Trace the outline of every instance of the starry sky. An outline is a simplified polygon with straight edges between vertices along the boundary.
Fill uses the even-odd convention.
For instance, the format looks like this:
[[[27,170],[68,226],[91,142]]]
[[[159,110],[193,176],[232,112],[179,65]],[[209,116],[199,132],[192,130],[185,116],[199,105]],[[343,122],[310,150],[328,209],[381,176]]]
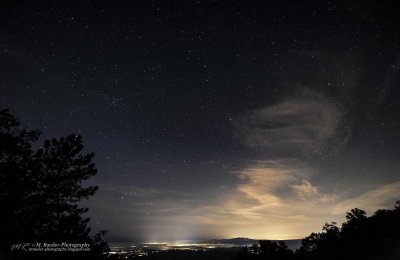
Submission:
[[[369,215],[379,208],[393,207],[395,200],[400,199],[400,19],[394,1],[273,1],[176,1],[45,1],[41,3],[10,1],[2,1],[0,8],[0,105],[10,109],[28,127],[43,130],[42,139],[75,133],[84,136],[85,151],[95,153],[94,161],[100,172],[86,184],[101,187],[95,196],[82,204],[89,207],[93,230],[107,229],[109,241],[141,241],[145,242],[204,238],[224,238],[242,236],[259,239],[279,239],[300,238],[320,229],[328,221],[342,222],[346,212],[355,207],[365,209]]]

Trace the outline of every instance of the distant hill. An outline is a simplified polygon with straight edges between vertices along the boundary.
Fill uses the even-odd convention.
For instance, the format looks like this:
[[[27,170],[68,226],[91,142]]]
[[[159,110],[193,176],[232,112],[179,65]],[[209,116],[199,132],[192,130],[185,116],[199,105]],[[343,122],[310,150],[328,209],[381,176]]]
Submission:
[[[231,244],[239,246],[246,246],[252,245],[256,243],[260,240],[241,237],[236,237],[238,238],[220,239],[214,239],[202,241],[202,243],[219,244]],[[283,241],[290,249],[295,250],[300,247],[301,243],[301,239],[293,239],[289,240],[270,240],[276,242]]]
[[[214,239],[203,241],[202,241],[203,243],[218,244],[231,244],[241,246],[247,245],[251,245],[258,242],[258,240],[250,239],[251,238],[236,237],[238,238],[220,239]]]

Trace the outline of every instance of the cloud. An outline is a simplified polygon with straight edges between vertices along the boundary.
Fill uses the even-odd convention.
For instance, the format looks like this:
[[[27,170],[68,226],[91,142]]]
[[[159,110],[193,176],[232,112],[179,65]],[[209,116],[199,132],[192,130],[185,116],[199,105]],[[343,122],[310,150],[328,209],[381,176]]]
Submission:
[[[290,186],[295,192],[299,197],[305,199],[311,196],[319,194],[318,193],[318,188],[314,186],[307,180],[302,180],[302,183],[300,184],[292,185]]]
[[[333,210],[333,214],[340,214],[348,211],[353,208],[360,208],[364,210],[369,214],[371,214],[378,209],[383,208],[393,208],[394,202],[400,199],[400,181],[375,187],[359,196],[354,198],[345,199],[336,205]]]
[[[119,230],[113,229],[113,231],[128,236],[138,236],[147,241],[181,240],[202,237],[216,237],[249,236],[255,238],[296,238],[302,235],[306,235],[309,231],[320,227],[321,223],[314,223],[310,215],[317,214],[318,198],[325,197],[309,182],[317,192],[312,199],[307,201],[297,195],[298,187],[307,182],[311,172],[298,162],[293,160],[281,161],[272,161],[255,161],[247,167],[233,173],[239,180],[238,185],[232,188],[225,197],[199,203],[191,203],[198,195],[188,194],[177,191],[157,189],[144,189],[127,185],[104,185],[102,191],[95,199],[96,205],[92,205],[91,209],[101,215],[103,210],[112,211],[115,216],[110,220],[102,219],[93,219],[102,222],[102,227],[107,228],[112,225],[115,220],[126,224]]]
[[[102,228],[108,228],[115,233],[124,234],[129,241],[133,237],[139,237],[144,241],[160,241],[190,239],[202,237],[212,238],[245,236],[257,239],[281,239],[300,238],[321,230],[322,225],[326,222],[334,221],[340,224],[344,219],[345,213],[355,207],[365,209],[370,214],[378,208],[392,207],[395,200],[399,199],[400,181],[375,187],[356,197],[349,197],[348,193],[335,194],[326,192],[322,187],[313,182],[313,177],[319,172],[300,160],[290,159],[275,159],[267,161],[253,161],[243,168],[231,173],[238,179],[238,183],[229,190],[224,198],[219,197],[199,203],[193,202],[201,198],[201,194],[189,194],[179,191],[164,189],[145,189],[127,185],[104,185],[101,193],[94,198],[98,205],[92,205],[91,210],[98,211],[98,216],[104,215],[103,210],[111,211],[115,216],[109,220],[95,217],[94,221],[101,221]],[[114,225],[115,221],[121,222],[125,225],[113,230],[108,227]]]
[[[260,150],[274,152],[278,154],[285,153],[291,153],[307,155],[320,155],[337,152],[346,142],[350,134],[350,128],[344,123],[341,111],[333,103],[328,101],[323,95],[314,91],[303,89],[301,93],[296,97],[289,98],[275,105],[250,111],[247,113],[236,118],[235,129],[235,135],[245,144],[250,147]]]
[[[299,91],[276,104],[253,110],[236,117],[234,121],[234,132],[236,137],[249,148],[259,152],[261,156],[268,159],[261,161],[253,161],[233,173],[239,180],[236,188],[220,207],[218,211],[230,216],[231,230],[236,230],[237,235],[248,235],[258,238],[277,238],[281,239],[296,238],[307,235],[312,231],[319,230],[325,221],[340,221],[341,216],[332,214],[332,208],[338,203],[338,195],[323,193],[323,188],[313,183],[312,177],[319,172],[309,164],[307,158],[316,157],[324,157],[338,152],[346,143],[350,135],[350,129],[340,108],[320,92],[299,86]],[[218,216],[214,221],[222,221]]]
[[[307,235],[310,231],[320,229],[325,220],[331,217],[329,208],[333,206],[336,200],[336,196],[322,193],[319,188],[311,183],[310,178],[315,172],[299,161],[286,159],[288,160],[255,161],[247,167],[233,173],[241,181],[230,193],[222,203],[215,203],[206,207],[199,207],[193,210],[192,214],[196,216],[196,221],[200,222],[209,226],[216,226],[226,236],[249,236],[255,238],[266,238],[283,239],[296,238]]]
[[[195,208],[188,213],[194,217],[190,221],[208,227],[214,227],[220,231],[221,237],[227,237],[246,236],[258,239],[285,239],[305,237],[311,233],[320,231],[324,223],[334,221],[340,224],[345,221],[345,214],[351,209],[357,207],[365,210],[370,214],[380,208],[392,208],[394,201],[399,199],[400,181],[389,184],[382,185],[366,191],[358,197],[349,197],[348,193],[339,194],[324,192],[323,187],[316,185],[312,180],[316,170],[297,160],[281,159],[266,161],[256,161],[241,170],[234,172],[241,182],[233,189],[223,202],[211,202],[207,205]]]
[[[239,185],[238,188],[239,192],[243,193],[246,197],[254,199],[264,204],[268,204],[272,206],[280,204],[280,198],[272,193],[283,185],[293,180],[294,177],[288,169],[280,168],[276,167],[276,162],[268,162],[258,162],[262,165],[257,165],[237,172],[237,176],[246,182]]]
[[[320,231],[324,223],[334,221],[340,224],[345,221],[345,214],[351,209],[356,207],[366,210],[369,215],[379,208],[392,208],[395,201],[399,199],[400,181],[375,187],[356,197],[349,197],[348,193],[339,194],[324,192],[324,188],[313,183],[312,178],[316,173],[314,169],[297,160],[280,159],[267,161],[253,161],[250,165],[233,173],[239,178],[240,182],[231,192],[222,203],[211,203],[207,206],[194,208],[190,213],[194,216],[195,223],[200,223],[209,227],[218,227],[223,237],[247,236],[262,239],[285,239],[305,237],[311,233]]]

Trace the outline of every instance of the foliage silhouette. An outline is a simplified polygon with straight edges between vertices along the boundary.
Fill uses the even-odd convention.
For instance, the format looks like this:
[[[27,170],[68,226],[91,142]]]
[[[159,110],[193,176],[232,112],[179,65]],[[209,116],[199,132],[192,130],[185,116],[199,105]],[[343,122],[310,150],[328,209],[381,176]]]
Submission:
[[[371,217],[367,217],[366,211],[356,208],[346,214],[346,221],[339,230],[335,223],[325,224],[322,233],[313,233],[302,240],[302,245],[296,252],[296,259],[391,259],[400,259],[400,211],[397,206],[392,210],[377,210]]]
[[[1,257],[20,259],[22,253],[23,257],[54,258],[68,257],[68,253],[49,253],[45,254],[17,251],[9,252],[12,244],[39,242],[58,243],[91,243],[91,253],[81,253],[73,252],[75,258],[80,255],[84,255],[85,259],[92,257],[97,259],[102,257],[102,252],[108,250],[108,245],[103,239],[105,231],[100,232],[92,238],[90,234],[89,219],[82,216],[89,209],[79,207],[78,204],[82,199],[86,199],[95,194],[97,186],[83,187],[81,182],[95,175],[97,170],[91,161],[94,154],[82,154],[83,146],[81,136],[71,135],[57,139],[46,140],[41,148],[34,150],[33,147],[40,137],[40,132],[36,130],[28,130],[20,126],[20,122],[7,110],[3,108],[0,112],[0,202],[3,208],[2,213],[3,219],[1,223]]]

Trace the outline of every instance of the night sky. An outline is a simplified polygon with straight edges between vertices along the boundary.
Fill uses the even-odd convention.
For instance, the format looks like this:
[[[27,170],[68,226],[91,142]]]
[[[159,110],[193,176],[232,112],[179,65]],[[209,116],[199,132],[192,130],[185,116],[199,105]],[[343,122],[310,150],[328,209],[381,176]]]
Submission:
[[[85,151],[95,153],[94,161],[100,172],[86,184],[98,185],[100,189],[93,198],[82,203],[90,208],[92,230],[107,229],[109,241],[141,241],[145,242],[205,238],[225,238],[243,236],[252,238],[277,239],[299,238],[320,230],[324,223],[330,221],[342,222],[346,212],[355,207],[362,208],[370,214],[379,208],[391,208],[400,197],[400,25],[399,10],[392,2],[370,1],[215,1],[50,1],[34,2],[3,1],[0,5],[0,105],[10,109],[26,127],[43,130],[42,139],[75,133],[83,136]]]

